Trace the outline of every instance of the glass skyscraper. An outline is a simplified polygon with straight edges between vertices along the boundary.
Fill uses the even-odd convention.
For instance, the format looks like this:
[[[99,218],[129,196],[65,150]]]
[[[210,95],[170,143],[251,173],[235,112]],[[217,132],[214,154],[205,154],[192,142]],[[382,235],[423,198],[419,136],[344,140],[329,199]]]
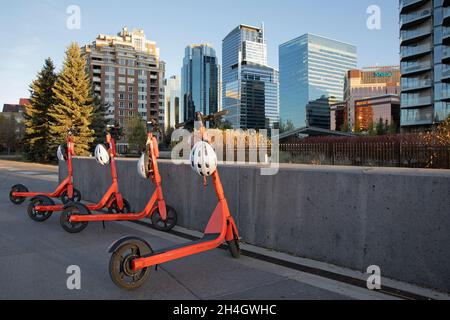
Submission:
[[[450,113],[450,0],[399,0],[400,14],[400,34],[401,86],[402,93],[401,100],[401,125],[404,132],[428,127],[437,122],[443,121]]]
[[[355,46],[345,43],[310,34],[306,34],[280,45],[279,50],[280,80],[280,111],[281,121],[285,122],[290,119],[296,128],[306,126],[306,107],[309,102],[316,100],[322,97],[333,97],[338,100],[343,100],[344,84],[344,78],[347,70],[356,68],[357,60],[357,50]]]
[[[185,55],[181,72],[181,96],[183,119],[179,119],[183,121],[193,118],[196,112],[199,111],[206,115],[217,112],[219,107],[219,97],[218,93],[219,85],[219,67],[216,56],[215,50],[208,44],[203,44],[199,45],[191,45],[185,48]]]
[[[230,113],[224,118],[231,123],[234,128],[253,129],[262,129],[277,126],[279,119],[279,90],[278,71],[267,64],[267,48],[264,36],[264,29],[251,26],[239,25],[224,38],[222,50],[222,107]]]

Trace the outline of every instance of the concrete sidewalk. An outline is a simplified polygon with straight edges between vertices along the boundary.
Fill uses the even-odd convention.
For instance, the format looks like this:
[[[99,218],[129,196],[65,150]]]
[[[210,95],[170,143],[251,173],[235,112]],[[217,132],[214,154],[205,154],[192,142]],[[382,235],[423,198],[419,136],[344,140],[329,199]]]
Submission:
[[[153,271],[149,279],[142,288],[132,292],[127,292],[116,287],[109,278],[108,267],[110,255],[107,250],[111,243],[127,234],[145,238],[155,249],[170,245],[188,241],[172,235],[160,233],[152,229],[127,222],[109,222],[104,230],[101,223],[91,223],[84,232],[74,235],[66,233],[59,224],[59,214],[55,213],[49,220],[43,223],[36,223],[29,218],[26,212],[28,201],[20,206],[13,205],[8,198],[10,187],[15,184],[22,183],[28,186],[30,190],[51,191],[57,186],[57,168],[53,167],[19,163],[0,160],[0,271],[0,299],[391,299],[392,297],[335,281],[305,274],[301,272],[244,256],[239,260],[232,259],[228,251],[219,249],[167,263],[159,267],[158,271]],[[67,290],[66,283],[68,276],[65,271],[69,265],[78,265],[81,269],[81,290]]]

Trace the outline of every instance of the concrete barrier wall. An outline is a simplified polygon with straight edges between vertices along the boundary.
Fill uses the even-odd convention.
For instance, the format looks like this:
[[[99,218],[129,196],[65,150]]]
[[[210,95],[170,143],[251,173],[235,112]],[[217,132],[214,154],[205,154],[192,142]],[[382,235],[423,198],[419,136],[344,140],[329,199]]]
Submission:
[[[277,176],[261,176],[257,166],[221,165],[220,173],[231,211],[235,218],[243,240],[248,243],[365,272],[369,265],[380,265],[383,276],[450,292],[450,170],[424,170],[389,168],[328,167],[297,165],[282,165]],[[160,160],[160,168],[165,196],[168,204],[176,209],[179,215],[179,225],[202,232],[217,202],[213,186],[203,187],[203,180],[193,172],[188,165],[175,165],[168,161]],[[109,186],[110,180],[109,167],[101,167],[92,159],[81,158],[74,160],[75,186],[81,190],[85,200],[98,201]],[[154,189],[150,182],[138,177],[135,160],[118,160],[117,164],[121,190],[136,211],[143,209]],[[63,164],[60,168],[60,177],[65,176],[66,169]]]

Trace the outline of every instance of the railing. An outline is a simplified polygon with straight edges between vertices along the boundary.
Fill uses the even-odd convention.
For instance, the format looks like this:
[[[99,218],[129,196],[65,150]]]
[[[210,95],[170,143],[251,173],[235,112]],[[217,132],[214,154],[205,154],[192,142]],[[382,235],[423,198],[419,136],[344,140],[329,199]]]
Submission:
[[[421,18],[431,15],[431,10],[429,9],[425,9],[425,10],[418,12],[411,13],[409,14],[401,15],[400,23],[403,24],[405,24]]]
[[[442,78],[446,78],[450,77],[450,67],[443,67],[442,72]]]
[[[413,72],[424,69],[430,69],[431,67],[431,63],[429,62],[425,63],[421,63],[406,65],[402,65],[401,70],[402,74]]]
[[[426,52],[431,50],[431,44],[423,44],[425,45],[421,45],[413,47],[403,47],[403,49],[401,51],[401,56],[402,58]]]
[[[380,167],[397,167],[450,169],[450,146],[432,145],[427,145],[421,141],[414,135],[394,135],[390,136],[345,138],[332,138],[328,137],[318,138],[310,138],[294,143],[280,144],[280,162],[302,163],[306,164],[327,165],[375,166]]]
[[[408,107],[424,105],[431,104],[431,97],[419,97],[419,98],[407,100],[408,99],[403,99],[401,103],[402,107]]]
[[[449,58],[450,56],[450,47],[445,46],[442,51],[442,57],[445,58]]]
[[[432,81],[431,79],[421,80],[410,80],[408,78],[406,78],[405,77],[401,83],[402,90],[416,89],[421,88],[429,87],[432,85]],[[406,81],[406,79],[407,79],[410,81]]]
[[[401,0],[400,3],[400,9],[404,9],[403,8],[408,6],[412,4],[421,2],[423,0]]]
[[[443,17],[446,18],[450,16],[450,7],[444,7],[443,10]]]
[[[425,26],[427,27],[422,27],[414,30],[402,31],[401,32],[401,38],[400,36],[401,41],[409,40],[410,39],[420,36],[428,34],[431,34],[432,28],[431,30],[431,26]]]

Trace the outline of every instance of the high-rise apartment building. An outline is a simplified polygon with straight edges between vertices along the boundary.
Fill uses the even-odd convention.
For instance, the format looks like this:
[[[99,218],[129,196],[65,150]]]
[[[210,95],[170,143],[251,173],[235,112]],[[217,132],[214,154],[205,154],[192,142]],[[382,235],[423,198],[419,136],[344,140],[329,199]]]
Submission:
[[[311,34],[306,34],[280,45],[279,50],[280,82],[280,111],[281,121],[285,122],[290,119],[293,122],[295,127],[302,127],[306,125],[306,106],[309,102],[323,97],[334,97],[338,100],[343,100],[344,76],[348,70],[356,68],[357,60],[357,49],[353,45]]]
[[[175,75],[165,80],[165,125],[164,123],[165,128],[174,128],[178,124],[182,122],[183,117],[181,107],[181,87],[180,76]]]
[[[450,113],[450,0],[399,0],[400,12],[400,53],[402,78],[401,83],[401,125],[403,131],[421,130],[445,119]]]
[[[400,71],[399,66],[381,66],[379,67],[369,67],[361,69],[353,69],[346,72],[344,84],[344,100],[348,109],[347,116],[347,125],[350,130],[355,129],[356,120],[355,109],[355,100],[387,95],[400,95]]]
[[[87,61],[87,66],[95,94],[99,96],[104,103],[108,104],[107,118],[118,120],[123,126],[126,119],[138,115],[147,120],[153,119],[160,122],[160,81],[164,66],[159,59],[159,50],[156,46],[155,42],[147,40],[143,30],[136,29],[131,31],[124,27],[117,35],[99,35],[93,43],[81,48]]]
[[[217,113],[219,106],[219,67],[215,50],[208,44],[202,44],[198,45],[191,45],[186,47],[183,62],[183,66],[181,72],[181,88],[183,119],[190,119],[194,117],[195,113],[199,111],[205,114]]]
[[[166,65],[164,61],[160,61],[159,66],[159,114],[158,119],[159,124],[163,129],[164,130],[166,129],[165,122],[166,116],[165,112],[166,108],[165,103],[166,102],[165,97],[165,67]]]
[[[243,25],[239,25],[234,29],[223,39],[222,48],[222,108],[229,111],[225,119],[231,123],[234,128],[253,129],[260,129],[279,126],[279,88],[278,71],[267,64],[267,47],[264,35],[264,28]]]

